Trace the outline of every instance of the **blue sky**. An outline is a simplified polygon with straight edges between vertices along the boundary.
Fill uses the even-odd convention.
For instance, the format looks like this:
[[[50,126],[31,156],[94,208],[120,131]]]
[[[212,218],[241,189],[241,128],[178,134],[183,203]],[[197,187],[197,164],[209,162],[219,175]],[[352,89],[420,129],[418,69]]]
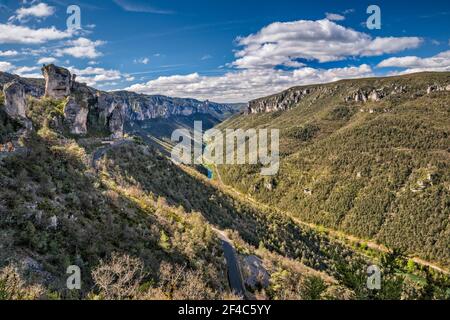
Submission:
[[[27,76],[39,76],[39,65],[52,62],[69,68],[78,75],[79,80],[103,90],[129,89],[136,92],[215,100],[221,102],[243,102],[273,93],[295,85],[332,81],[345,78],[388,75],[429,70],[450,71],[450,1],[346,1],[236,0],[112,0],[82,1],[70,0],[24,1],[0,0],[0,70]],[[80,6],[82,29],[75,32],[66,30],[67,7],[72,4]],[[373,3],[381,8],[381,30],[369,30],[365,23],[368,17],[366,10]]]

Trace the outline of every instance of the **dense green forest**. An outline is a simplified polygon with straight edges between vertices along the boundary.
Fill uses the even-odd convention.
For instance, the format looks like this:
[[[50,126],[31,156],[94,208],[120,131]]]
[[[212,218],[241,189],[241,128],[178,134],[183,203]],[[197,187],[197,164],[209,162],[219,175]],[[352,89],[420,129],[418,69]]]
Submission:
[[[311,94],[283,111],[236,116],[221,124],[218,128],[273,128],[281,130],[280,146],[281,166],[278,175],[268,178],[261,177],[258,166],[220,166],[220,172],[224,182],[259,201],[281,209],[304,221],[324,226],[366,239],[370,239],[448,268],[450,264],[450,92],[443,90],[429,93],[429,84],[445,85],[450,82],[450,73],[425,73],[399,77],[374,79],[348,80],[321,86]],[[358,102],[346,98],[358,90],[395,90],[389,88],[403,88],[397,93],[393,92],[379,101]],[[287,96],[294,88],[279,97]]]

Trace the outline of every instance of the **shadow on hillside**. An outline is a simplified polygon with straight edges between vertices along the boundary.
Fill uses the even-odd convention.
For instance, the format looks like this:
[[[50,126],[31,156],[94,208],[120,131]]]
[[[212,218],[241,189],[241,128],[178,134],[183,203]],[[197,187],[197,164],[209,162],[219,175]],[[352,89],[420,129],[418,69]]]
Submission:
[[[101,259],[108,259],[113,252],[141,257],[151,276],[155,276],[162,261],[184,264],[189,260],[184,254],[173,249],[166,253],[159,245],[160,231],[168,227],[160,224],[156,218],[142,211],[128,199],[101,185],[77,152],[79,149],[60,144],[51,138],[45,139],[34,133],[27,142],[28,154],[12,156],[3,160],[0,169],[0,180],[2,187],[0,199],[0,229],[8,236],[0,253],[0,267],[12,261],[23,265],[23,261],[36,261],[38,264],[32,268],[25,267],[26,273],[30,272],[36,282],[45,283],[60,292],[66,288],[66,268],[70,265],[78,265],[82,271],[84,294],[92,288],[91,270],[97,266]]]
[[[272,212],[262,212],[238,201],[220,191],[209,184],[186,173],[152,147],[147,155],[141,149],[131,146],[122,146],[113,153],[108,154],[109,160],[106,164],[106,171],[119,170],[131,183],[136,182],[144,191],[153,193],[157,197],[162,197],[172,206],[182,206],[186,212],[199,212],[212,224],[223,230],[228,229],[236,230],[245,241],[257,247],[262,242],[266,248],[295,259],[300,258],[308,265],[320,269],[327,269],[329,256],[327,250],[338,247],[336,244],[331,244],[326,237],[321,236],[310,230],[304,230],[287,218]],[[341,246],[339,250],[345,250]]]

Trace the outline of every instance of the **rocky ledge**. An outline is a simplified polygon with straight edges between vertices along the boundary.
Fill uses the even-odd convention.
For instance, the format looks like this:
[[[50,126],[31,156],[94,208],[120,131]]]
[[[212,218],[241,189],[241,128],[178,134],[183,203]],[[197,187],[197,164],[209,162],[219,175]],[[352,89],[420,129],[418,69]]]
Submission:
[[[351,103],[362,104],[372,102],[377,102],[387,99],[393,98],[397,99],[405,95],[409,98],[417,97],[438,92],[450,91],[450,72],[442,73],[427,73],[408,75],[395,77],[364,79],[358,80],[344,80],[329,84],[294,87],[274,95],[254,100],[249,102],[247,110],[248,114],[271,112],[287,110],[292,108],[303,102],[308,106],[313,105],[318,99],[332,96],[339,97],[343,103]]]

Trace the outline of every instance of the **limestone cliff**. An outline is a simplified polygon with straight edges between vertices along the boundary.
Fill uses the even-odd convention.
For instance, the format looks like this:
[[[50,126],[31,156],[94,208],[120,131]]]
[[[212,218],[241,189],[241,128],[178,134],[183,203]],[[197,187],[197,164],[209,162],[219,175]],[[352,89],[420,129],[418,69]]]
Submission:
[[[416,81],[417,75],[410,75],[394,77],[361,79],[357,80],[344,80],[333,83],[320,85],[311,85],[291,88],[278,94],[254,100],[249,102],[247,110],[247,114],[258,113],[271,112],[291,109],[301,103],[310,106],[319,99],[326,97],[331,99],[340,98],[341,103],[350,104],[350,103],[363,104],[370,102],[379,102],[385,100],[397,99],[403,97],[412,98],[435,92],[446,91],[450,91],[450,77],[440,75],[437,73],[429,73],[422,77],[419,83]]]
[[[11,118],[17,121],[22,124],[24,128],[31,129],[32,127],[31,121],[28,120],[26,116],[27,108],[27,96],[31,96],[38,97],[43,94],[43,90],[40,86],[35,86],[31,83],[19,77],[10,75],[2,75],[3,78],[7,77],[9,81],[5,84],[1,86],[3,91],[5,110],[6,114]]]
[[[86,135],[90,130],[94,131],[109,132],[113,139],[122,138],[124,133],[124,123],[129,122],[135,122],[158,118],[168,118],[172,116],[184,115],[188,116],[197,113],[205,113],[210,114],[220,119],[239,111],[236,106],[192,99],[173,98],[159,95],[147,95],[124,91],[112,92],[99,91],[84,84],[76,82],[76,75],[71,74],[70,70],[50,64],[43,67],[42,72],[45,80],[35,79],[26,79],[6,73],[0,72],[0,90],[3,88],[9,115],[15,118],[19,117],[24,119],[26,112],[26,96],[32,96],[38,98],[44,96],[65,101],[64,114],[64,122],[72,134],[79,135]]]
[[[13,119],[24,118],[26,117],[26,98],[25,85],[16,79],[4,86],[3,92],[5,99],[5,110],[8,115]]]

